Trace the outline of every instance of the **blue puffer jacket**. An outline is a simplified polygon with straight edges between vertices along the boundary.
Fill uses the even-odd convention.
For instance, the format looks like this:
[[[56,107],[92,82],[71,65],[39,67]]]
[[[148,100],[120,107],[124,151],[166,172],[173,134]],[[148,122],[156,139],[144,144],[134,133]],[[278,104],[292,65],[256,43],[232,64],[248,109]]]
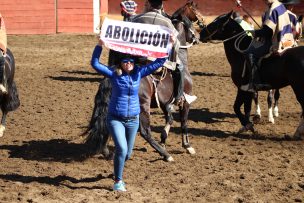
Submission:
[[[93,52],[91,63],[92,67],[99,73],[109,78],[110,78],[112,86],[112,92],[109,107],[109,114],[119,117],[126,117],[137,116],[140,112],[139,98],[138,94],[140,85],[140,79],[152,73],[164,64],[166,60],[165,58],[160,58],[149,64],[141,67],[135,66],[131,74],[130,75],[123,71],[122,75],[117,75],[115,71],[107,66],[99,63],[99,59],[103,48],[97,45]]]

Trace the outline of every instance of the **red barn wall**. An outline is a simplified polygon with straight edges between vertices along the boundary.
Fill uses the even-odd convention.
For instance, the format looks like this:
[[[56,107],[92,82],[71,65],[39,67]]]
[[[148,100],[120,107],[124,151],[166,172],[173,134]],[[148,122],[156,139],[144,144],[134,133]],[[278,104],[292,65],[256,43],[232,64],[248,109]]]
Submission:
[[[198,5],[198,9],[204,16],[217,15],[215,16],[225,13],[229,12],[231,10],[238,10],[235,3],[235,0],[194,0]],[[255,16],[259,16],[265,11],[266,7],[264,1],[260,0],[242,0],[242,5],[249,11],[251,15]],[[171,14],[187,2],[187,0],[168,0],[164,2],[164,8],[167,13]],[[112,2],[109,5],[109,14],[120,14],[120,9],[119,4],[122,0],[108,0]],[[299,4],[301,5],[297,5],[295,11],[299,14],[304,14],[304,3]],[[145,0],[135,0],[139,6],[138,13],[141,13],[143,6]]]
[[[0,11],[4,18],[8,34],[50,34],[58,32],[71,33],[92,33],[94,24],[93,7],[93,0],[6,0],[0,0]],[[194,2],[198,3],[198,10],[205,16],[211,16],[223,14],[231,10],[238,10],[233,0],[194,0]],[[108,12],[111,14],[120,14],[120,8],[119,4],[122,0],[100,0],[100,15],[103,15]],[[242,0],[243,5],[253,16],[260,16],[265,9],[265,3],[261,0]],[[164,2],[165,11],[171,14],[178,8],[185,4],[188,0],[168,0]],[[304,14],[304,2],[295,7],[295,12],[298,14]],[[142,13],[143,5],[145,0],[134,0],[139,4],[138,13]]]
[[[8,0],[10,1],[0,0],[0,12],[1,12],[5,22],[8,35],[9,34],[46,34],[55,33],[56,31],[55,5],[55,0]]]
[[[92,33],[93,31],[93,0],[58,0],[57,5],[57,32],[62,33]]]
[[[101,0],[100,3],[100,14],[108,13],[108,0]]]

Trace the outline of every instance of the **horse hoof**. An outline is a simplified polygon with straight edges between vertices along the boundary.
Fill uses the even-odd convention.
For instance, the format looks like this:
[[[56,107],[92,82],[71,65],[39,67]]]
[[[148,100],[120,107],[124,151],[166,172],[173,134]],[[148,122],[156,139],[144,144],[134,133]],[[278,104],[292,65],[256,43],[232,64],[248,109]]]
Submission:
[[[253,118],[253,122],[254,124],[258,124],[260,122],[261,118],[261,116],[259,115],[255,115]]]
[[[242,127],[241,127],[237,133],[240,134],[246,131],[247,131],[245,126],[244,126]]]
[[[299,129],[297,129],[297,130],[294,134],[294,139],[297,140],[304,140],[304,133],[301,133]]]
[[[5,126],[1,125],[0,128],[0,138],[3,137],[5,129]]]
[[[279,117],[279,112],[278,107],[275,107],[273,112],[275,117]]]
[[[252,123],[248,123],[245,127],[247,131],[249,130],[253,133],[255,133],[254,125]]]
[[[172,156],[170,156],[165,160],[168,162],[173,162],[174,160]]]
[[[238,132],[238,134],[245,132],[249,130],[253,133],[255,133],[255,130],[253,126],[255,126],[251,123],[249,123],[245,126],[244,126],[241,128],[240,129]]]
[[[192,147],[188,147],[190,148],[187,148],[188,153],[192,155],[196,154],[196,152],[194,148]]]
[[[275,123],[275,122],[274,118],[269,118],[269,122],[273,124]]]

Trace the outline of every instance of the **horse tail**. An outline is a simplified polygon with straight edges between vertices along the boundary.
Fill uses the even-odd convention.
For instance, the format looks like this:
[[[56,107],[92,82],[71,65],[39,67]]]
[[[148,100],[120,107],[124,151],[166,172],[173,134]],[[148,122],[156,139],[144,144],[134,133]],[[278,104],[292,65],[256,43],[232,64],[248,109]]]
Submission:
[[[90,122],[87,128],[84,133],[81,134],[83,135],[88,134],[88,135],[85,140],[85,144],[87,144],[94,147],[93,148],[94,153],[98,153],[102,151],[104,148],[108,139],[109,134],[106,123],[106,117],[108,110],[108,106],[110,98],[111,92],[111,84],[109,79],[108,78],[104,78],[100,83],[96,96],[95,95],[94,107]]]

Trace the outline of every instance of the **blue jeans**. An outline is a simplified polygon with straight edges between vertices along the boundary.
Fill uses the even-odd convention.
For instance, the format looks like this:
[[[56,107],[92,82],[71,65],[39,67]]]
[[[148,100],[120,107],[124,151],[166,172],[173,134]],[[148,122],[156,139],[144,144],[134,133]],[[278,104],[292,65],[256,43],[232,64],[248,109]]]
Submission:
[[[124,165],[125,165],[125,161],[129,159],[132,153],[136,136],[139,126],[139,116],[137,115],[136,117],[129,119],[116,117],[108,114],[107,119],[107,123],[108,129],[113,138],[113,139],[115,146],[114,167],[114,171],[115,181],[117,181],[122,180]]]

